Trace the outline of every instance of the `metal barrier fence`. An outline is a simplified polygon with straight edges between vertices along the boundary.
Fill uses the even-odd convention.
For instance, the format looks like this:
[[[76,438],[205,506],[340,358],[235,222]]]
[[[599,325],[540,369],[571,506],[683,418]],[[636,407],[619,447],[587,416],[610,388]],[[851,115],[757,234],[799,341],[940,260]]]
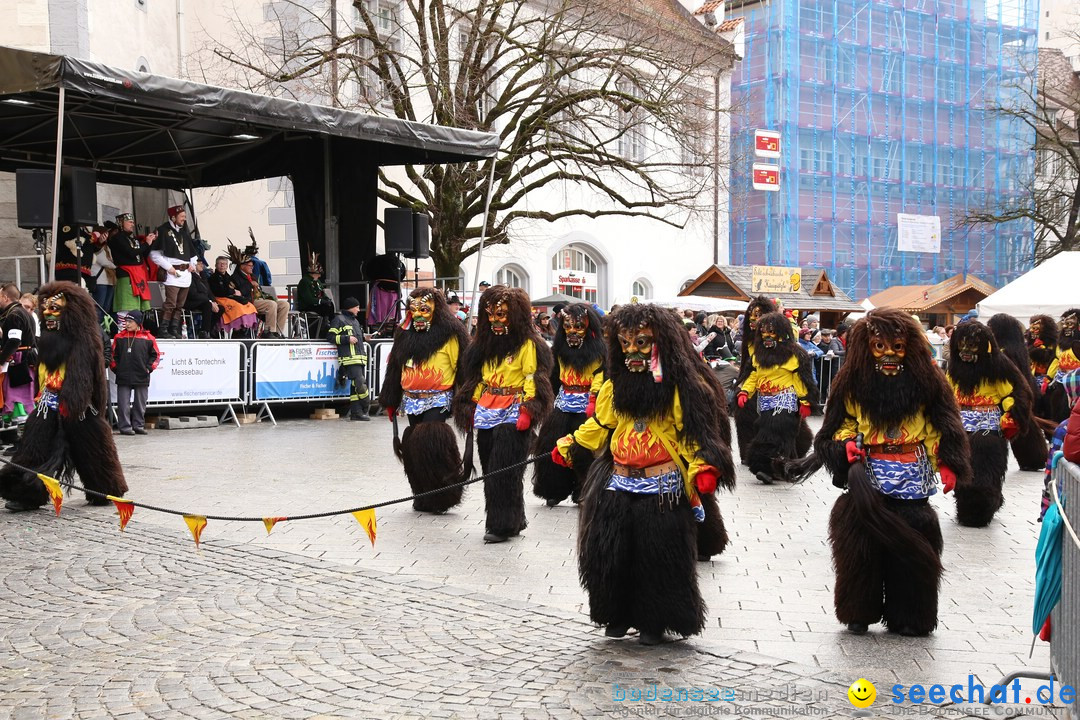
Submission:
[[[0,276],[6,279],[14,276],[14,284],[24,291],[25,293],[46,283],[47,277],[44,255],[32,255],[6,256],[0,257]]]
[[[1080,540],[1077,536],[1080,530],[1080,466],[1060,459],[1053,473],[1053,483],[1057,486],[1065,528],[1062,538],[1062,579],[1061,598],[1051,617],[1051,667],[1059,686],[1069,685],[1076,688],[1080,680]],[[1073,703],[1069,709],[1072,720],[1080,720],[1077,703]]]
[[[817,381],[819,393],[818,402],[824,406],[827,400],[832,381],[843,362],[843,356],[830,356],[826,355],[813,359],[815,374]]]

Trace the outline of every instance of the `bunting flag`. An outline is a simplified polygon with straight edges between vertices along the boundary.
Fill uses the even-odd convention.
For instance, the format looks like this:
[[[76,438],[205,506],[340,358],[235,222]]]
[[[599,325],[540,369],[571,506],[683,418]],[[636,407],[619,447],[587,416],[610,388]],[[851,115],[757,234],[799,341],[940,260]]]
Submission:
[[[372,546],[374,546],[376,535],[376,517],[373,509],[370,509],[353,512],[352,514],[356,520],[360,523],[368,536]]]
[[[124,531],[134,511],[134,504],[130,501],[110,495],[106,495],[108,499],[113,502],[118,512],[120,523],[120,532]]]
[[[199,515],[184,515],[183,517],[192,535],[197,547],[199,546],[201,534],[207,523],[206,517]]]
[[[282,516],[280,517],[264,517],[263,520],[264,525],[266,528],[267,534],[269,535],[277,522],[284,521],[289,518]]]
[[[63,498],[63,492],[58,481],[54,478],[38,473],[37,476],[43,483],[46,487],[49,495],[54,507],[56,515],[60,515]]]

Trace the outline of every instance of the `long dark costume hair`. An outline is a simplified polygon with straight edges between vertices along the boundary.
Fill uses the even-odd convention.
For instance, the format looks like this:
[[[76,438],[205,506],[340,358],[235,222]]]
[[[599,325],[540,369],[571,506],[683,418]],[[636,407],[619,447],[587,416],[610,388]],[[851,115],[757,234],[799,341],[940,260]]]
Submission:
[[[532,322],[528,295],[522,289],[496,285],[486,290],[479,299],[476,333],[466,352],[462,368],[462,380],[454,401],[454,417],[460,429],[467,432],[472,426],[475,404],[472,400],[473,392],[482,380],[483,368],[486,362],[516,354],[526,341],[531,340],[536,348],[537,366],[534,376],[536,395],[522,405],[532,418],[532,428],[543,423],[552,409],[553,395],[550,380],[553,363],[551,351]],[[524,466],[512,471],[501,473],[484,481],[487,528],[490,533],[504,537],[516,536],[526,525],[523,496]],[[525,460],[533,435],[532,430],[521,432],[512,424],[503,424],[491,429],[477,431],[477,442],[482,468],[485,475]],[[492,331],[487,309],[505,301],[508,308],[508,332],[504,335],[496,335]]]
[[[549,457],[558,439],[574,432],[586,419],[585,413],[568,413],[555,409],[540,429],[534,454],[540,456],[534,471],[533,493],[553,506],[570,496],[577,503],[580,499],[580,491],[592,458],[589,452],[576,445],[572,447],[572,469],[556,465]],[[598,313],[587,303],[574,303],[561,310],[561,321],[554,337],[552,349],[555,360],[551,376],[552,389],[556,396],[561,386],[560,364],[582,372],[599,359],[601,366],[595,371],[603,376],[606,357],[602,321]],[[588,325],[580,347],[571,347],[567,341],[565,327],[568,317],[579,323],[584,319]]]
[[[943,373],[935,366],[928,341],[920,326],[907,314],[893,309],[873,309],[849,331],[844,363],[834,379],[821,430],[815,435],[813,455],[786,464],[790,476],[803,480],[824,465],[833,476],[833,485],[848,489],[835,503],[830,516],[830,536],[836,580],[834,602],[837,619],[842,623],[869,625],[883,619],[890,631],[923,636],[936,628],[938,587],[942,570],[940,556],[943,544],[936,512],[925,500],[895,500],[879,493],[868,476],[864,462],[848,463],[844,442],[833,439],[847,417],[846,403],[856,403],[875,427],[895,428],[908,418],[922,414],[941,434],[937,460],[957,474],[957,489],[972,484],[967,435],[963,429],[955,397]],[[877,371],[869,343],[875,335],[907,342],[902,373],[887,377]]]
[[[459,452],[454,430],[445,422],[449,415],[448,409],[444,411],[433,410],[417,416],[409,416],[409,424],[398,441],[395,417],[394,452],[402,462],[413,493],[417,494],[454,484],[466,479],[472,472],[472,447],[467,443],[464,463]],[[461,375],[461,365],[470,340],[464,326],[451,312],[442,293],[435,288],[418,288],[408,295],[410,300],[428,297],[433,309],[430,327],[424,331],[418,330],[415,322],[403,323],[395,329],[393,346],[387,359],[386,375],[378,399],[383,408],[400,408],[403,396],[401,377],[406,362],[418,364],[427,360],[452,339],[456,338],[458,345],[458,359],[455,377],[455,388]],[[413,506],[416,511],[442,513],[461,502],[463,488],[456,488],[413,500]]]
[[[975,394],[981,382],[1007,381],[1014,387],[1014,404],[1009,413],[1021,428],[1031,424],[1031,397],[1023,377],[1009,358],[1000,351],[993,333],[982,323],[972,320],[957,325],[950,339],[950,361],[948,367],[949,378],[955,383],[960,396]],[[954,494],[958,522],[963,526],[982,527],[988,525],[1003,502],[1002,487],[1007,466],[1007,444],[1004,437],[996,432],[969,432],[973,481],[972,485],[957,488]]]
[[[1071,409],[1068,401],[1068,397],[1061,383],[1052,382],[1054,377],[1046,378],[1050,383],[1047,388],[1045,395],[1045,405],[1046,411],[1055,426],[1068,417]],[[1080,329],[1073,331],[1071,337],[1063,326],[1058,326],[1057,347],[1057,354],[1063,353],[1068,350],[1072,350],[1073,354],[1080,358]],[[1062,313],[1061,320],[1071,315],[1075,315],[1080,319],[1080,309],[1072,308]],[[1048,425],[1045,429],[1052,434],[1052,429]]]
[[[747,460],[751,472],[763,482],[770,484],[774,481],[774,461],[786,461],[797,457],[796,438],[800,428],[805,422],[796,411],[759,414],[756,425],[756,431],[747,453]],[[785,315],[775,312],[762,316],[752,336],[755,349],[755,365],[757,370],[780,366],[795,357],[799,363],[798,374],[808,391],[808,398],[817,398],[817,389],[813,379],[812,361],[795,340],[790,322]],[[777,339],[774,347],[766,347],[763,337],[764,332],[772,333]],[[756,398],[748,401],[746,405],[757,402]]]
[[[1017,407],[1013,408],[1012,415],[1020,426],[1020,433],[1010,441],[1013,454],[1022,470],[1029,471],[1043,471],[1048,453],[1048,446],[1041,428],[1035,420],[1034,411],[1034,404],[1039,392],[1030,368],[1030,362],[1022,324],[1014,318],[1004,313],[999,313],[990,318],[987,324],[1004,356],[1011,362],[1025,382],[1019,387],[1014,387],[1014,393],[1026,395],[1024,401],[1033,413],[1024,419],[1017,415]]]
[[[16,463],[47,475],[69,481],[77,474],[80,482],[86,489],[120,497],[128,490],[108,420],[108,388],[104,366],[103,346],[94,303],[86,291],[73,283],[63,281],[45,285],[38,291],[44,307],[52,297],[60,296],[65,303],[57,328],[38,311],[42,329],[38,344],[39,364],[49,370],[66,369],[59,395],[59,409],[35,408],[26,422],[24,435],[12,459]],[[37,476],[5,465],[0,471],[0,496],[29,508],[40,507],[49,497]],[[108,499],[87,494],[88,503],[95,505],[109,505]]]
[[[579,576],[589,596],[590,615],[594,622],[610,626],[630,626],[656,635],[667,630],[684,636],[699,633],[704,626],[705,606],[697,585],[695,557],[720,552],[727,538],[714,496],[700,495],[707,516],[704,524],[695,523],[684,496],[674,508],[657,505],[657,496],[605,491],[613,469],[610,445],[605,445],[603,455],[590,466],[579,523]],[[608,340],[609,375],[616,414],[642,420],[665,418],[671,413],[677,387],[683,412],[683,426],[678,437],[699,447],[699,458],[719,470],[718,485],[731,490],[735,484],[734,465],[721,428],[727,423],[725,400],[719,384],[693,348],[685,328],[674,311],[652,305],[634,304],[622,306],[612,314]],[[663,380],[657,383],[651,372],[629,372],[618,337],[618,329],[651,327]]]
[[[777,306],[773,300],[762,294],[751,299],[743,316],[741,332],[742,344],[740,354],[739,372],[736,381],[737,387],[744,382],[754,368],[750,350],[755,329],[751,324],[750,316],[756,308],[759,312],[759,319],[767,314],[777,312]],[[756,425],[758,417],[756,402],[747,402],[745,406],[733,408],[735,431],[741,465],[748,465],[749,447],[756,433]]]

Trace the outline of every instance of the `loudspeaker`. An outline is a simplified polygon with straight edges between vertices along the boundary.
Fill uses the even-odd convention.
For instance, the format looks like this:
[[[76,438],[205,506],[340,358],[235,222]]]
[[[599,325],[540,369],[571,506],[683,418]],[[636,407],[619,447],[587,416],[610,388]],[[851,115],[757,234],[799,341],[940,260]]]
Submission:
[[[405,257],[412,259],[427,259],[430,255],[430,239],[429,216],[425,214],[418,213],[414,213],[412,218],[413,222],[413,246],[411,252],[405,253]]]
[[[96,173],[93,169],[81,168],[65,168],[62,175],[61,196],[61,218],[64,222],[76,225],[95,225],[99,223],[96,192]]]
[[[412,253],[414,245],[413,224],[413,213],[412,209],[394,208],[387,208],[384,212],[384,237],[386,253]]]
[[[21,228],[31,229],[40,228],[52,228],[52,200],[54,177],[52,170],[28,169],[16,169],[16,178],[17,225]]]

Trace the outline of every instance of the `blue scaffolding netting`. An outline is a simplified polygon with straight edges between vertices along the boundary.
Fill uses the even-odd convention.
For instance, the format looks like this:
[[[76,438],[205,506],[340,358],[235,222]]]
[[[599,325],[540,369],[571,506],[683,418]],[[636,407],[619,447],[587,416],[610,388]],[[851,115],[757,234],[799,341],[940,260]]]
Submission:
[[[969,211],[1021,203],[1034,171],[1034,131],[1020,118],[1000,112],[1000,108],[1033,108],[1037,51],[1038,0],[754,0],[729,9],[729,16],[745,19],[745,52],[732,80],[731,263],[821,267],[851,296],[859,299],[894,285],[935,283],[958,273],[968,272],[1000,287],[1032,267],[1034,253],[1032,224],[1029,219],[971,227],[960,224]],[[784,150],[778,162],[781,170],[779,193],[751,189],[755,129],[780,131]],[[939,216],[942,228],[940,253],[899,252],[897,248],[897,213]]]

